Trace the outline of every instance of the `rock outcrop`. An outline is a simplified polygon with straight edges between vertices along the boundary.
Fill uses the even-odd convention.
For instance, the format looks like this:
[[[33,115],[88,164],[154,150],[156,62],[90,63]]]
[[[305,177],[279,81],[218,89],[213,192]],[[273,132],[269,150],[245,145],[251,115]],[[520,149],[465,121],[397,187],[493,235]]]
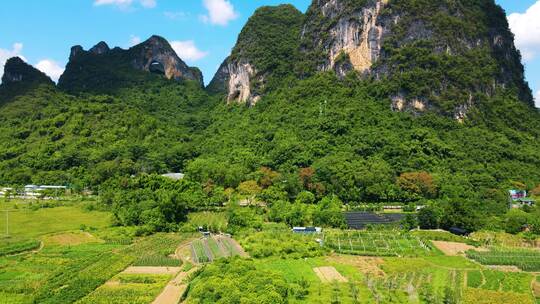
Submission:
[[[291,5],[282,5],[274,7],[265,7],[259,8],[244,27],[231,54],[222,64],[207,88],[208,91],[225,95],[228,103],[238,103],[250,106],[255,105],[262,95],[282,81],[289,75],[293,75],[295,64],[298,60],[299,50],[299,35],[304,18],[303,14]]]
[[[4,73],[2,77],[2,82],[0,85],[0,105],[9,102],[19,95],[24,95],[25,93],[43,85],[54,87],[55,83],[45,74],[32,66],[26,63],[20,57],[14,57],[7,60],[4,67]]]
[[[369,72],[373,64],[380,57],[382,35],[389,30],[380,19],[381,11],[389,0],[369,0],[362,6],[356,6],[352,1],[336,0],[320,0],[313,3],[307,13],[308,17],[303,29],[301,39],[305,41],[305,50],[321,52],[323,57],[317,69],[327,71],[334,70],[341,76],[353,69],[362,73]]]
[[[9,85],[15,83],[30,83],[37,84],[42,83],[54,85],[54,83],[47,75],[28,64],[24,62],[21,58],[17,57],[12,58],[8,59],[4,67],[4,73],[2,77],[2,85]]]
[[[103,40],[86,52],[81,46],[72,46],[69,62],[64,73],[60,78],[59,83],[60,87],[69,91],[97,90],[112,83],[121,85],[135,76],[129,70],[136,70],[161,75],[166,78],[181,81],[187,80],[194,81],[203,87],[203,78],[200,70],[189,66],[179,58],[167,40],[158,36],[153,36],[147,40],[127,50],[116,47],[111,49]]]
[[[301,32],[303,65],[311,66],[312,71],[335,71],[340,78],[355,70],[362,77],[386,82],[391,89],[392,108],[397,111],[407,111],[418,113],[429,111],[437,111],[460,120],[465,119],[469,110],[478,103],[478,94],[490,97],[500,88],[515,90],[521,100],[532,106],[533,102],[531,91],[524,79],[524,70],[503,10],[491,0],[467,1],[463,0],[451,1],[439,0],[421,1],[416,4],[403,0],[314,0],[306,13],[306,21]]]
[[[166,78],[180,80],[186,79],[196,81],[202,85],[203,81],[201,73],[190,67],[180,59],[167,40],[158,36],[153,36],[141,44],[140,44],[128,50],[133,67],[140,70],[151,72],[163,72]]]
[[[110,51],[110,49],[106,42],[102,41],[100,42],[89,50],[89,52],[93,54],[98,55],[104,54]]]

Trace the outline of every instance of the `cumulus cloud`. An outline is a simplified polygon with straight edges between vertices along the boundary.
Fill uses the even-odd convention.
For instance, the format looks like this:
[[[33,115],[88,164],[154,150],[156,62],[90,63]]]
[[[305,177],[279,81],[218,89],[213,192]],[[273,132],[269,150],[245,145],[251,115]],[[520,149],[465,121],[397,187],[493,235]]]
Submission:
[[[0,79],[3,75],[5,62],[10,58],[18,56],[19,57],[25,61],[27,60],[22,56],[23,44],[21,43],[14,43],[11,49],[4,49],[0,48]]]
[[[131,7],[134,2],[134,0],[95,0],[94,3],[95,6],[113,5],[121,9],[127,9],[131,8]],[[147,8],[152,8],[156,7],[157,3],[157,0],[139,0],[135,1],[135,2],[139,3],[142,7]]]
[[[65,68],[56,62],[56,61],[48,59],[43,59],[37,63],[35,67],[50,77],[53,81],[57,82],[60,77],[63,73]]]
[[[537,108],[540,108],[540,90],[538,90],[535,95],[535,104]]]
[[[142,40],[141,39],[139,36],[132,35],[130,36],[129,45],[131,47],[141,43]]]
[[[216,25],[225,26],[231,21],[237,18],[238,14],[235,10],[233,4],[228,0],[203,0],[203,5],[207,10],[209,14],[201,16],[201,20],[206,23],[208,23]]]
[[[198,49],[193,40],[189,40],[187,41],[174,41],[170,42],[171,46],[182,60],[191,61],[196,61],[205,57],[208,55],[208,52],[205,52]]]
[[[540,1],[538,1],[527,9],[525,13],[514,13],[508,16],[509,25],[512,31],[515,35],[515,39],[516,45],[520,50],[525,61],[529,61],[535,58],[540,52]]]

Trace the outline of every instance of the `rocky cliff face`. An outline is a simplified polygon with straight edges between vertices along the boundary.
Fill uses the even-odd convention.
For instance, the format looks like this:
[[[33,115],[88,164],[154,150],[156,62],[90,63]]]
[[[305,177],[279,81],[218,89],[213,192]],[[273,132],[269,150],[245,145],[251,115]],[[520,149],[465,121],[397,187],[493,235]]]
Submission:
[[[483,95],[489,97],[499,88],[513,89],[524,102],[533,105],[531,92],[525,80],[520,56],[513,43],[513,36],[509,30],[504,11],[491,0],[466,1],[428,0],[314,0],[308,11],[301,35],[304,62],[315,71],[334,71],[341,77],[354,70],[362,76],[388,83],[393,110],[419,113],[431,110],[452,116],[459,120],[465,119],[469,111]]]
[[[81,46],[72,46],[69,62],[64,73],[59,80],[59,86],[71,91],[86,90],[106,86],[108,82],[120,85],[134,77],[131,71],[136,70],[161,75],[168,79],[197,81],[202,87],[203,83],[202,73],[196,68],[190,67],[179,58],[168,42],[163,37],[153,36],[146,41],[127,50],[119,48],[110,49],[106,42],[101,42],[86,52]]]
[[[4,67],[4,73],[2,79],[2,84],[6,86],[11,84],[18,83],[42,83],[54,85],[54,83],[47,75],[28,64],[24,62],[20,57],[14,57],[9,59],[6,63]]]
[[[322,55],[317,66],[318,70],[334,70],[341,76],[351,70],[362,72],[369,72],[373,64],[380,56],[382,37],[389,30],[381,20],[381,12],[389,0],[373,0],[360,2],[337,0],[318,0],[313,3],[307,13],[308,17],[302,31],[301,38],[304,42],[304,50],[309,52],[316,51]]]
[[[226,95],[228,103],[240,103],[253,107],[264,93],[276,86],[288,76],[293,74],[295,62],[297,62],[299,53],[299,34],[303,20],[303,14],[291,5],[281,5],[276,7],[263,7],[257,10],[243,29],[231,54],[223,63],[207,88],[209,91]]]
[[[207,88],[207,90],[213,93],[226,94],[227,98],[227,103],[238,103],[245,104],[248,106],[253,106],[261,98],[257,90],[263,88],[264,84],[264,76],[261,75],[257,76],[257,71],[247,59],[234,60],[229,56],[222,64]]]
[[[186,79],[196,81],[202,85],[203,81],[201,73],[196,69],[188,67],[178,56],[167,41],[163,38],[158,36],[153,36],[141,44],[140,44],[128,50],[131,61],[134,68],[145,71],[158,73],[163,72],[166,78],[179,80]]]

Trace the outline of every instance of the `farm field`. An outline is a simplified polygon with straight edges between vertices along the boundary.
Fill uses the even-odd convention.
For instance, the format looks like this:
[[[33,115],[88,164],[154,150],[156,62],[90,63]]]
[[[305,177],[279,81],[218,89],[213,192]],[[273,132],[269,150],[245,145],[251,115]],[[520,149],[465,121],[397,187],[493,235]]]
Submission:
[[[229,237],[221,235],[212,235],[212,236],[195,240],[191,242],[191,252],[192,260],[199,264],[211,262],[218,259],[245,255],[238,244],[234,240]]]
[[[374,232],[352,231],[346,231],[340,232],[332,231],[324,234],[324,245],[329,248],[337,252],[345,254],[372,256],[413,256],[425,254],[429,254],[433,250],[429,242],[426,242],[415,236],[407,233],[389,232]]]
[[[540,251],[529,249],[505,248],[495,247],[486,252],[471,251],[466,252],[468,257],[482,264],[487,265],[515,266],[524,271],[531,271],[536,272],[540,271]]]
[[[493,248],[488,252],[467,251],[468,256],[446,256],[432,244],[431,238],[471,246],[475,241],[438,232],[360,231],[329,230],[322,235],[297,235],[287,229],[271,226],[269,230],[251,231],[235,236],[252,258],[241,258],[248,256],[235,240],[225,235],[213,235],[208,238],[193,239],[200,234],[159,233],[150,236],[135,238],[131,228],[109,227],[107,213],[86,211],[74,205],[32,211],[24,207],[20,215],[28,217],[37,216],[47,229],[40,231],[36,228],[9,238],[3,238],[0,243],[0,303],[28,304],[32,303],[59,304],[75,303],[82,304],[96,303],[101,304],[150,303],[170,285],[177,270],[189,272],[192,282],[188,290],[187,303],[199,303],[197,297],[209,282],[238,285],[240,294],[246,291],[240,287],[269,278],[277,280],[272,286],[287,288],[287,303],[360,303],[364,304],[377,303],[508,303],[510,299],[526,304],[535,302],[532,287],[536,279],[533,274],[522,272],[505,272],[480,265],[513,265],[533,271],[538,251],[513,248]],[[74,221],[60,219],[67,216],[69,210],[85,220],[86,231],[81,231]],[[153,271],[157,267],[165,267],[171,271]],[[187,254],[177,251],[181,243]],[[322,248],[318,241],[321,237],[324,241]],[[199,270],[196,264],[206,264]],[[21,218],[19,222],[23,223],[29,220]],[[202,222],[204,216],[196,215]],[[186,263],[176,257],[181,255]],[[130,266],[134,271],[124,271]],[[194,268],[189,261],[196,262]],[[208,216],[213,222],[216,217]]]
[[[75,303],[80,304],[147,304],[152,302],[173,277],[172,275],[126,274],[119,274],[87,296]]]
[[[23,205],[17,209],[13,209],[14,204],[9,204],[0,206],[0,210],[6,210],[5,207],[9,210],[9,236],[19,238],[35,238],[47,234],[72,230],[78,230],[81,226],[85,226],[100,229],[110,226],[111,222],[111,216],[109,213],[96,211],[86,211],[75,203],[70,206],[64,206],[52,208],[41,208],[33,211],[29,206]],[[0,212],[0,234],[5,237],[6,225],[6,217],[5,212]]]
[[[123,228],[110,228],[109,213],[86,211],[75,205],[34,210],[23,208],[10,214],[10,237],[0,239],[0,303],[24,304],[29,303],[49,303],[53,304],[74,303],[84,298],[98,288],[99,293],[91,295],[97,297],[80,303],[118,303],[117,301],[106,302],[107,298],[112,298],[111,291],[102,285],[130,265],[151,266],[180,266],[182,262],[171,257],[180,243],[192,235],[168,234],[156,234],[151,236],[135,239],[129,236],[130,231]],[[153,290],[157,293],[170,280],[170,276],[160,277],[142,277],[121,275],[118,279],[127,283],[117,290],[118,298],[125,294],[138,294],[140,299],[131,298],[127,303],[144,303]],[[11,223],[29,226],[27,230],[20,228],[11,230]],[[81,223],[90,228],[90,232],[80,231]],[[134,291],[142,287],[139,293]]]

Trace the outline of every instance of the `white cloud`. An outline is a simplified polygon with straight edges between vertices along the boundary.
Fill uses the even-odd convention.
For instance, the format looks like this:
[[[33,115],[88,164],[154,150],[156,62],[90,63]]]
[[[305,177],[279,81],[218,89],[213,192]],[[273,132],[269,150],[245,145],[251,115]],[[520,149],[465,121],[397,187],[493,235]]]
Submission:
[[[134,0],[94,0],[94,6],[98,6],[111,5],[115,6],[121,9],[127,9],[131,8],[131,7],[134,2]],[[153,8],[157,6],[157,0],[137,0],[137,4],[138,2],[142,7],[147,8]]]
[[[23,44],[21,43],[14,43],[11,49],[4,49],[0,48],[0,79],[3,75],[4,71],[4,66],[7,60],[13,57],[14,57],[18,56],[25,61],[27,60],[22,55]]]
[[[122,8],[126,8],[130,7],[133,1],[134,0],[95,0],[94,3],[95,6],[112,5]]]
[[[140,0],[140,3],[143,7],[148,8],[152,8],[156,7],[157,3],[157,1],[155,0]]]
[[[538,90],[535,95],[535,104],[537,108],[540,108],[540,90]]]
[[[45,59],[38,62],[35,67],[39,70],[48,75],[53,81],[57,82],[60,77],[64,71],[65,68],[59,65],[58,63],[53,60],[47,59]]]
[[[179,11],[181,12],[177,12],[168,11],[164,12],[164,16],[169,19],[174,20],[182,19],[188,16],[189,14],[185,12]]]
[[[206,52],[199,50],[192,39],[187,41],[171,41],[170,43],[172,47],[177,54],[182,60],[189,61],[196,61],[203,58],[209,54]]]
[[[139,36],[132,35],[130,36],[129,45],[130,47],[140,44],[142,40],[141,39]]]
[[[237,18],[238,14],[235,10],[233,4],[228,0],[203,0],[203,5],[207,10],[209,14],[201,16],[201,20],[206,23],[210,23],[216,25],[225,26],[231,21]]]
[[[508,19],[510,27],[515,36],[516,45],[520,50],[525,61],[531,61],[540,51],[540,0],[527,9],[526,13],[514,13],[508,16]]]

